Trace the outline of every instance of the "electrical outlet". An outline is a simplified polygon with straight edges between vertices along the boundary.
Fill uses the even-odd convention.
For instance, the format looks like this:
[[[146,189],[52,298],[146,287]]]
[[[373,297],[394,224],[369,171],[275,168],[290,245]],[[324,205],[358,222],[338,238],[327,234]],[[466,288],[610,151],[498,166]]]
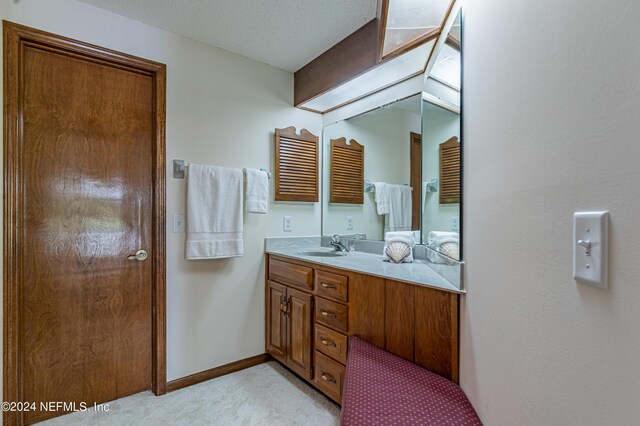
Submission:
[[[456,231],[460,230],[459,229],[459,217],[451,217],[451,230]]]
[[[284,216],[283,221],[283,231],[286,232],[291,232],[292,230],[293,224],[293,220],[292,216]]]
[[[185,231],[185,215],[183,214],[174,214],[173,217],[173,232],[176,233],[184,233]]]
[[[353,230],[353,216],[347,216],[347,230]]]

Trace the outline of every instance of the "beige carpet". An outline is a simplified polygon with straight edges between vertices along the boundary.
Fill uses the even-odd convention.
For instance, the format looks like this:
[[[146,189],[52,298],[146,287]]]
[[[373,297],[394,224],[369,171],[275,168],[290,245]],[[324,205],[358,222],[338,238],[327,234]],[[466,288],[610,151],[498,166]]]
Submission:
[[[275,362],[270,362],[212,380],[158,397],[150,392],[145,392],[110,402],[108,412],[77,412],[40,423],[42,425],[224,425],[339,425],[340,408],[321,394]]]

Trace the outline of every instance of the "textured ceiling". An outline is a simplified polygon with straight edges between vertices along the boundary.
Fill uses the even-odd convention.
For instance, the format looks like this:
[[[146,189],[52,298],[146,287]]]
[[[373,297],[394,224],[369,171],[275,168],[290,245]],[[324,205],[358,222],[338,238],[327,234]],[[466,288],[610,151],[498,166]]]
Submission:
[[[81,1],[178,34],[290,71],[296,71],[376,16],[377,0],[81,0]]]

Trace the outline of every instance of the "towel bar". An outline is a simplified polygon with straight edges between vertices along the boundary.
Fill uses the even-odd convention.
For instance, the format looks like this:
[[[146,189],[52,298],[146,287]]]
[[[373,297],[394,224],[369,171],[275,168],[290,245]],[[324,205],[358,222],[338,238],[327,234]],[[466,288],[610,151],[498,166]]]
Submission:
[[[375,186],[370,180],[366,179],[364,181],[364,192],[375,192]],[[408,184],[404,184],[402,185],[409,186]],[[410,189],[413,191],[413,188]]]
[[[180,159],[173,159],[173,179],[184,179],[185,177],[186,171],[189,166],[185,164],[185,161]],[[271,179],[272,173],[263,168],[259,169],[267,173],[269,179]]]

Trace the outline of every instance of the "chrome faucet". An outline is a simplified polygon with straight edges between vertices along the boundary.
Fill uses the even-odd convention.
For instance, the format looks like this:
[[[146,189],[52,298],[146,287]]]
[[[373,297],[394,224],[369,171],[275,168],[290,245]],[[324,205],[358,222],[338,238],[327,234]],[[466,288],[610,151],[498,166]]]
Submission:
[[[330,243],[335,249],[335,251],[342,252],[348,252],[348,250],[344,243],[341,240],[339,235],[335,233],[332,237],[332,241]]]

